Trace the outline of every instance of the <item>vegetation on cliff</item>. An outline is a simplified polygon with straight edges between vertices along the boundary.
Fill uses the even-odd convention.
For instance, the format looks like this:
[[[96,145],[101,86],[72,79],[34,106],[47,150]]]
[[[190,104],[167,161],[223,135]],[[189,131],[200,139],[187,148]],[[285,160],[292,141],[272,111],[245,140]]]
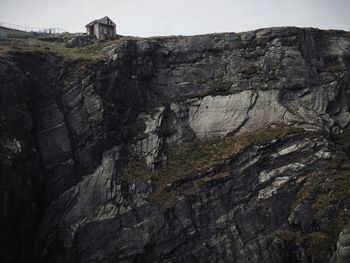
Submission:
[[[144,160],[132,160],[127,164],[126,168],[122,173],[122,179],[131,184],[135,178],[152,179],[156,187],[152,195],[151,199],[160,203],[166,208],[172,207],[176,202],[175,194],[168,187],[180,180],[200,174],[214,168],[219,171],[224,164],[238,153],[247,147],[254,145],[262,145],[282,137],[301,130],[295,127],[283,125],[276,125],[273,127],[269,127],[257,131],[234,136],[223,137],[215,137],[202,140],[198,139],[193,142],[170,146],[165,149],[165,153],[167,157],[166,162],[157,167],[153,172],[149,170]],[[226,171],[210,177],[206,176],[199,176],[199,178],[193,180],[191,189],[182,190],[187,194],[193,191],[200,186],[209,181],[222,178],[230,174]]]

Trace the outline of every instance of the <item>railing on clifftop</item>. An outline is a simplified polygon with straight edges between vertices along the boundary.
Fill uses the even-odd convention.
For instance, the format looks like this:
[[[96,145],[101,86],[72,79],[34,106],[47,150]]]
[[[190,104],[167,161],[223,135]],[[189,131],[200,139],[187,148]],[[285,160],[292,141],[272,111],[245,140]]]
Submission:
[[[67,30],[60,28],[53,28],[35,27],[23,26],[9,23],[3,22],[0,21],[0,27],[2,27],[6,29],[28,32],[34,32],[42,34],[53,34],[64,33],[68,32]]]

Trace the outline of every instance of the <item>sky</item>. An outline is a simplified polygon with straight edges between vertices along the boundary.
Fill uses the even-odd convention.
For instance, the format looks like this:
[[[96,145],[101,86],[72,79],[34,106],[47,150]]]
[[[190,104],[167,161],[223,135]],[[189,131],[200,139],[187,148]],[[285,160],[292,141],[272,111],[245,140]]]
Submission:
[[[0,21],[29,27],[33,26],[44,27],[59,27],[71,32],[85,32],[85,25],[91,21],[108,15],[117,25],[117,33],[121,35],[144,36],[175,35],[190,35],[219,32],[239,32],[274,26],[285,26],[314,27],[324,29],[340,29],[350,31],[350,0],[93,0],[0,0]]]

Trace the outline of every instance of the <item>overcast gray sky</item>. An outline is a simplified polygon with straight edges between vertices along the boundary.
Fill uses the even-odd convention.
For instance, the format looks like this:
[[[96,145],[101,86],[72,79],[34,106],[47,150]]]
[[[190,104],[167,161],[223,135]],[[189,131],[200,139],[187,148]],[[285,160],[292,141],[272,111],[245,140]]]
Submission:
[[[315,27],[325,29],[341,29],[350,31],[350,0],[93,0],[0,0],[0,21],[27,26],[54,27],[60,27],[72,32],[80,32],[85,31],[84,25],[92,20],[108,15],[117,25],[117,33],[124,35],[144,36],[167,35],[189,35],[216,32],[238,32],[273,26],[286,26]]]

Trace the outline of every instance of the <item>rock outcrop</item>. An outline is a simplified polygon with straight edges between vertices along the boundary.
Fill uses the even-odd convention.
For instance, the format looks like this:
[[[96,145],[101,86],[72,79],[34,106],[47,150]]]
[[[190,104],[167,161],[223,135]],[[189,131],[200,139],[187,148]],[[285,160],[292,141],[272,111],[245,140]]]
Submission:
[[[334,255],[331,260],[331,263],[341,263],[348,262],[350,259],[350,242],[349,229],[346,229],[340,233],[339,240],[337,244],[337,249],[334,254]]]
[[[1,249],[5,262],[279,262],[346,262],[348,257],[345,239],[350,209],[350,158],[348,145],[350,114],[350,37],[348,32],[293,28],[270,28],[243,33],[214,34],[188,37],[163,37],[143,39],[121,38],[110,43],[108,57],[102,61],[68,61],[53,52],[14,52],[0,60],[1,105],[0,134],[1,173],[0,177]]]

